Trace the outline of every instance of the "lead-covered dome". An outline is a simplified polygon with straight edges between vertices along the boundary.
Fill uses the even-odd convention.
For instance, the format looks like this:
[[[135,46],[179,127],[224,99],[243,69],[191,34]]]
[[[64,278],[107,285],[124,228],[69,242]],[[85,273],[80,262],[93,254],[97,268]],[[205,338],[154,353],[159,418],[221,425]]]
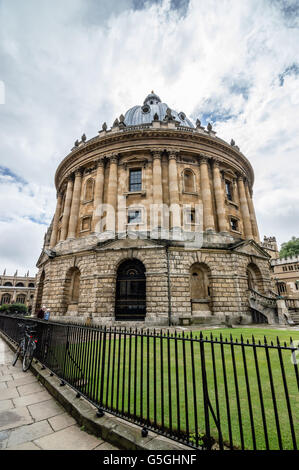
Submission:
[[[154,120],[163,121],[167,117],[172,117],[176,121],[182,126],[194,128],[194,126],[192,123],[183,112],[178,112],[170,108],[166,103],[162,103],[160,97],[153,92],[151,92],[145,99],[142,106],[138,105],[131,108],[125,113],[125,117],[124,122],[126,126],[132,126],[152,123]]]

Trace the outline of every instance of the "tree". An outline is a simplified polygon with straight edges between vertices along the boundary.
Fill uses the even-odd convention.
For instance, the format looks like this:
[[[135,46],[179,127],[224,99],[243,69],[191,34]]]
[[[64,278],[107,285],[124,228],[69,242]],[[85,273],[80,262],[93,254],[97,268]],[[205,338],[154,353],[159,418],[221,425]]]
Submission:
[[[294,236],[293,235],[292,239],[287,242],[283,243],[282,242],[280,253],[279,252],[280,258],[283,258],[294,255],[299,255],[299,238],[297,238]]]

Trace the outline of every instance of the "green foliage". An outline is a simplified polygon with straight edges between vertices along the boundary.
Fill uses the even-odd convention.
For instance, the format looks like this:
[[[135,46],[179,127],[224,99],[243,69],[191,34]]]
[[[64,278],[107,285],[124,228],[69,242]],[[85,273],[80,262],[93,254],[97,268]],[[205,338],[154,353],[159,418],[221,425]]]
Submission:
[[[12,314],[16,313],[20,313],[24,314],[28,313],[28,309],[27,308],[24,304],[18,303],[15,303],[11,304],[4,304],[0,306],[0,312],[6,312]]]
[[[297,238],[294,236],[293,235],[292,239],[287,242],[286,242],[281,245],[281,249],[279,254],[280,256],[280,258],[282,258],[294,255],[299,255],[299,238]]]

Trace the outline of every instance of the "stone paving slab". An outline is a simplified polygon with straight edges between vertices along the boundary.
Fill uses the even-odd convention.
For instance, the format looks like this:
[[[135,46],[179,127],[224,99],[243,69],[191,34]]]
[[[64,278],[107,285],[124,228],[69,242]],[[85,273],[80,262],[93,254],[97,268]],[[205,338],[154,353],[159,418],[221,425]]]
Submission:
[[[43,386],[37,381],[33,382],[35,383],[31,383],[24,385],[22,385],[18,387],[18,391],[20,395],[21,396],[28,395],[30,394],[39,392],[43,390]]]
[[[0,411],[10,409],[15,407],[13,401],[11,400],[0,400]]]
[[[20,427],[11,431],[10,435],[8,439],[7,447],[13,447],[22,444],[26,443],[53,433],[54,432],[47,420],[37,422],[29,425]]]
[[[104,442],[95,436],[84,433],[84,439],[83,436],[83,431],[80,430],[76,424],[65,429],[39,439],[38,439],[33,442],[42,449],[49,450],[91,450],[96,448],[99,444]]]
[[[12,429],[23,425],[32,423],[33,419],[30,414],[26,407],[19,407],[14,409],[2,410],[0,413],[0,431],[5,430]]]
[[[57,403],[52,397],[50,400],[44,401],[42,403],[38,403],[31,405],[28,406],[28,408],[32,417],[37,421],[50,418],[60,414],[64,413],[64,409],[59,405]]]
[[[13,398],[12,401],[14,405],[14,406],[18,407],[19,406],[26,406],[31,405],[45,401],[46,401],[52,398],[50,394],[45,390],[41,391],[33,394],[22,396],[18,398]]]
[[[67,413],[63,413],[63,414],[50,418],[48,420],[50,424],[54,431],[59,431],[63,429],[76,423],[75,419],[72,417]]]

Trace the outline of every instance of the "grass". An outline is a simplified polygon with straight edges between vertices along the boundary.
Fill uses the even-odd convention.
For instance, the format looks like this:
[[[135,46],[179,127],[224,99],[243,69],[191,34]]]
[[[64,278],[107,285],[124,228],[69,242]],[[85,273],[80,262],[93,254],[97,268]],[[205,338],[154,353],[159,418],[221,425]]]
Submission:
[[[255,443],[256,449],[266,449],[268,444],[270,449],[279,449],[279,434],[283,449],[292,449],[293,445],[288,408],[279,354],[275,348],[268,348],[268,361],[265,348],[259,347],[259,341],[263,344],[266,335],[268,345],[275,344],[278,335],[280,343],[290,344],[290,331],[246,328],[232,330],[224,329],[203,330],[204,338],[210,339],[210,334],[219,339],[221,334],[228,340],[221,348],[220,341],[212,344],[206,341],[201,351],[199,341],[183,341],[179,338],[137,337],[121,335],[114,337],[108,333],[105,345],[98,331],[90,332],[85,342],[80,341],[73,330],[70,337],[70,345],[65,368],[66,379],[77,386],[81,391],[95,402],[102,400],[103,406],[111,410],[117,410],[128,417],[134,415],[146,420],[154,426],[169,429],[194,440],[197,433],[205,434],[205,414],[203,394],[203,374],[201,354],[205,357],[206,378],[209,398],[215,416],[220,415],[221,431],[224,442],[240,448],[253,449]],[[281,358],[288,390],[289,401],[298,444],[298,429],[299,413],[298,390],[294,367],[289,350],[281,350]],[[220,435],[210,409],[208,415],[212,436],[217,440]],[[64,352],[61,347],[56,346],[56,352],[62,361]],[[246,345],[247,341],[252,342],[252,334],[257,345],[255,349]],[[293,340],[299,340],[299,332],[291,331]],[[231,345],[229,336],[231,332],[238,344]],[[259,390],[256,360],[258,364],[261,388]],[[279,423],[275,420],[275,406],[274,393]],[[193,337],[199,337],[200,332],[193,332]],[[263,408],[266,425],[266,434],[262,412]],[[254,435],[250,423],[254,422]],[[105,362],[102,359],[105,346]],[[242,334],[244,347],[240,344]]]

